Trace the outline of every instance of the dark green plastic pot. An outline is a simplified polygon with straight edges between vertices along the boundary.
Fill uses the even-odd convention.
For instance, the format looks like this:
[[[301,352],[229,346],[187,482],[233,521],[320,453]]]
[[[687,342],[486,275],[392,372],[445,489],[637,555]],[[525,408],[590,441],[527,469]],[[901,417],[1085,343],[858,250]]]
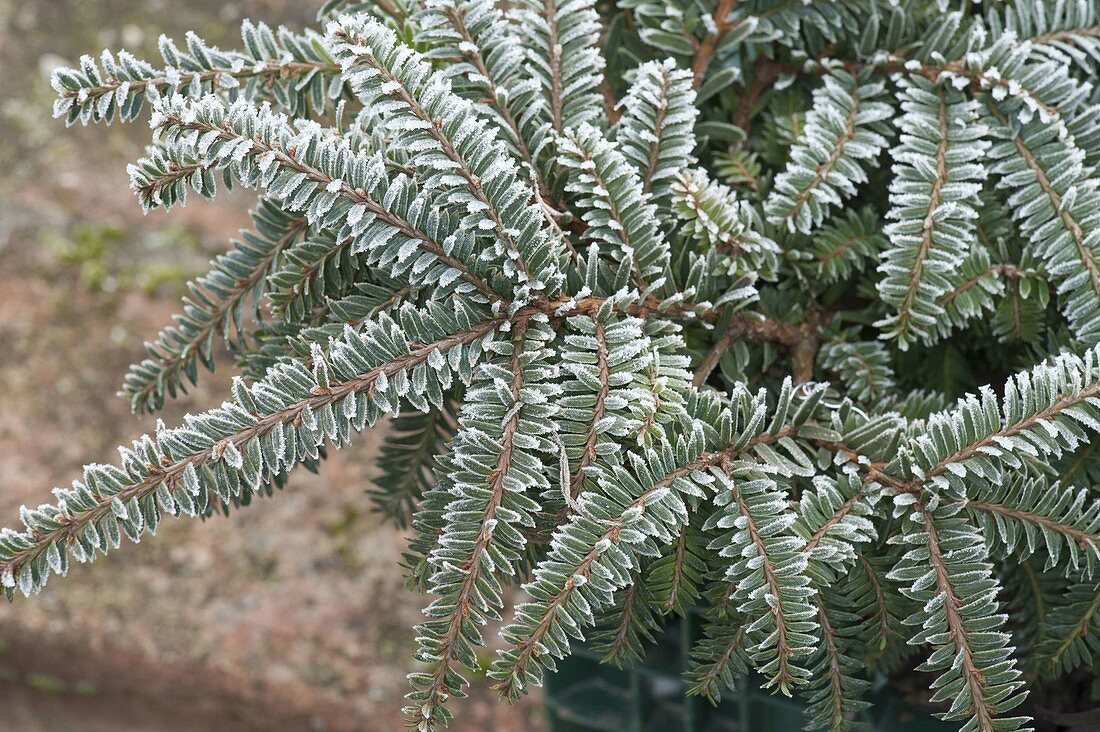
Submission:
[[[737,692],[724,694],[721,705],[715,706],[704,698],[686,696],[680,672],[685,666],[693,635],[692,618],[687,621],[674,624],[648,656],[645,663],[632,669],[622,670],[600,663],[597,655],[583,647],[574,647],[573,653],[558,664],[558,673],[547,676],[545,693],[549,732],[795,732],[802,729],[804,705],[800,701],[759,691],[759,680],[747,678],[740,681]],[[958,726],[938,721],[926,710],[904,703],[886,688],[881,688],[872,694],[873,707],[866,714],[874,732],[957,732]]]

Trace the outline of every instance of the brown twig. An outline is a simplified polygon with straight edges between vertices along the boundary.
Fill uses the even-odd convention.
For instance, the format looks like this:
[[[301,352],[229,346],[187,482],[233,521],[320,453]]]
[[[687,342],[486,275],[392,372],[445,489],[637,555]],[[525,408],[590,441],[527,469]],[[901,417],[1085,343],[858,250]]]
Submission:
[[[707,70],[721,40],[731,30],[741,22],[729,19],[737,0],[719,0],[714,19],[716,28],[714,33],[710,33],[701,41],[697,42],[696,55],[692,67],[694,79],[693,86],[697,91],[702,84]]]

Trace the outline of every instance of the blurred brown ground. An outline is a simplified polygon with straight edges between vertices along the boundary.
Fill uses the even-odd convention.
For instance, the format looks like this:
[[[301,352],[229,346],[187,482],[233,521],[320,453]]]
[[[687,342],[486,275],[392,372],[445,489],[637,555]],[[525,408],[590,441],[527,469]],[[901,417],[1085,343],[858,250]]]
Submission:
[[[168,521],[157,535],[51,583],[39,598],[0,605],[0,729],[13,732],[112,732],[216,730],[397,729],[421,598],[403,589],[398,563],[404,537],[372,514],[364,491],[376,438],[368,435],[330,460],[320,476],[297,474],[286,491],[225,519]],[[114,447],[153,426],[153,419],[135,417],[115,394],[128,364],[142,356],[142,343],[170,321],[186,278],[196,275],[247,221],[248,193],[221,196],[215,204],[195,200],[185,209],[142,216],[128,189],[124,165],[139,156],[148,131],[144,123],[68,130],[51,116],[48,72],[56,63],[75,63],[80,54],[124,47],[152,60],[161,31],[182,42],[188,28],[225,47],[234,45],[241,17],[301,27],[313,19],[314,4],[287,0],[36,0],[0,0],[0,525],[14,525],[20,504],[48,501],[51,486],[68,484],[86,461],[114,461]],[[472,699],[459,703],[458,730],[521,730],[541,728],[537,699],[510,707],[496,701],[476,679]],[[224,367],[165,412],[168,422],[222,400],[230,370]]]

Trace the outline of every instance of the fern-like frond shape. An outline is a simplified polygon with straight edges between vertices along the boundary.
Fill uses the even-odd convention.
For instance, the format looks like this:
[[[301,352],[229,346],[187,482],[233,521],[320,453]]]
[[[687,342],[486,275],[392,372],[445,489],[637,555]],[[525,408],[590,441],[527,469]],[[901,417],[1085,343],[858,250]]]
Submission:
[[[740,680],[801,699],[807,728],[840,732],[883,717],[865,712],[870,681],[921,666],[943,717],[966,732],[1018,732],[1024,681],[1084,677],[1100,647],[1100,502],[1097,498],[1100,384],[1100,93],[1089,79],[1100,66],[1100,0],[985,2],[978,11],[941,0],[515,0],[322,0],[323,31],[297,33],[244,23],[242,51],[220,51],[191,34],[184,48],[162,39],[160,64],[111,53],[56,72],[57,114],[71,123],[133,119],[151,106],[152,144],[127,172],[146,211],[239,185],[259,194],[254,226],[187,289],[181,315],[154,340],[123,386],[135,409],[155,410],[228,350],[241,371],[225,404],[138,439],[115,466],[92,465],[51,504],[23,509],[18,530],[0,530],[0,589],[7,598],[39,591],[51,576],[156,529],[164,513],[205,517],[243,507],[284,487],[299,464],[312,470],[357,433],[388,417],[369,499],[408,534],[405,584],[426,594],[404,708],[410,730],[442,732],[472,672],[511,700],[543,681],[579,642],[619,667],[646,663],[665,628],[682,625],[688,692],[717,701]],[[483,636],[501,624],[500,644]]]
[[[968,732],[1014,732],[1026,728],[1027,717],[1000,717],[1020,704],[1026,694],[1008,644],[1010,636],[1003,628],[1007,617],[999,612],[997,601],[999,588],[988,559],[988,552],[980,532],[958,517],[956,508],[931,508],[920,502],[911,505],[903,540],[912,545],[889,576],[905,585],[903,592],[922,608],[904,621],[917,629],[909,644],[932,646],[932,654],[919,669],[940,674],[933,686],[932,702],[949,702],[950,708],[939,716],[946,720],[964,722],[962,729]]]
[[[159,102],[152,121],[156,133],[172,144],[172,153],[161,149],[129,166],[131,185],[145,208],[183,203],[189,186],[208,198],[215,194],[215,170],[222,170],[227,184],[235,178],[281,199],[288,210],[303,212],[311,226],[338,231],[332,246],[339,246],[345,237],[356,237],[353,252],[367,254],[367,263],[384,268],[386,275],[422,287],[434,287],[441,298],[450,290],[487,301],[501,301],[517,286],[480,255],[484,251],[471,233],[466,232],[404,173],[390,179],[383,157],[353,152],[344,140],[322,134],[313,126],[296,133],[283,115],[241,101],[227,108],[216,97],[208,96],[195,103],[179,97]]]
[[[904,113],[897,121],[901,143],[892,153],[895,162],[890,193],[891,208],[888,216],[893,219],[884,232],[894,246],[885,252],[879,271],[887,276],[877,284],[881,299],[897,310],[878,324],[904,349],[918,339],[931,344],[939,335],[944,311],[938,300],[956,285],[959,267],[977,242],[975,226],[981,186],[985,173],[980,160],[988,147],[986,127],[978,122],[979,105],[946,83],[936,83],[916,74],[904,79],[901,105]]]
[[[715,172],[722,181],[736,190],[744,190],[748,196],[757,197],[763,185],[762,176],[763,170],[759,154],[739,146],[734,146],[725,152],[718,155],[715,161]]]
[[[1083,358],[1072,355],[1062,355],[1027,372],[1021,372],[1006,382],[1003,397],[999,398],[990,387],[983,387],[978,395],[970,395],[960,401],[955,410],[935,415],[924,424],[926,432],[908,442],[912,458],[911,469],[918,479],[946,495],[962,498],[970,495],[972,481],[1001,482],[1005,468],[1018,469],[1033,460],[1056,457],[1089,441],[1088,432],[1100,428],[1100,407],[1096,404],[1100,391],[1100,368],[1097,349],[1089,349]]]
[[[275,32],[265,24],[244,21],[241,30],[244,51],[224,51],[209,45],[194,33],[187,33],[185,52],[162,34],[158,45],[165,67],[157,68],[125,51],[114,54],[104,50],[99,63],[89,56],[82,57],[79,68],[58,68],[53,72],[52,84],[59,97],[54,103],[54,116],[66,118],[67,124],[134,120],[141,112],[146,101],[181,94],[196,98],[212,92],[223,94],[231,101],[238,98],[274,101],[295,115],[323,114],[331,101],[339,98],[345,93],[339,65],[314,31],[301,35],[282,27]]]
[[[762,630],[774,616],[770,605],[762,596],[741,598],[760,613],[753,655],[779,686],[786,688],[802,673],[786,661],[786,653],[803,649],[807,622],[799,598],[807,590],[795,572],[802,555],[783,561],[796,537],[779,537],[780,523],[763,514],[775,503],[771,482],[747,457],[766,461],[773,469],[789,475],[812,472],[812,460],[792,438],[812,416],[824,393],[820,387],[796,396],[788,379],[770,421],[763,393],[753,396],[739,389],[731,409],[722,409],[713,398],[700,394],[688,408],[690,431],[661,441],[643,454],[628,452],[624,464],[599,465],[594,476],[596,490],[583,492],[569,522],[556,531],[548,556],[536,567],[534,579],[525,586],[534,601],[518,606],[515,619],[501,634],[511,646],[500,653],[490,670],[503,694],[515,697],[540,680],[569,650],[569,637],[583,639],[583,629],[593,623],[593,611],[608,606],[644,556],[659,556],[660,548],[676,539],[688,516],[684,496],[706,497],[714,485],[722,502],[733,500],[738,510],[755,511],[759,542],[781,562],[768,570],[791,614],[778,620],[789,633],[780,642]],[[719,465],[740,465],[754,477],[734,484]],[[700,429],[703,417],[718,429],[708,435]],[[760,571],[749,570],[749,576],[759,578]]]
[[[734,470],[731,475],[712,469],[717,510],[704,528],[725,531],[708,546],[730,561],[727,577],[736,587],[732,598],[745,618],[750,656],[754,665],[766,679],[765,685],[790,696],[794,688],[808,682],[810,670],[798,662],[813,653],[817,645],[815,611],[813,604],[814,591],[807,576],[808,560],[804,552],[805,540],[789,531],[798,518],[790,509],[788,493],[762,471],[748,467]]]
[[[1001,114],[995,135],[1004,139],[993,146],[989,155],[996,160],[989,170],[999,176],[999,185],[1009,192],[1008,205],[1015,215],[1022,234],[1029,238],[1035,253],[1057,284],[1057,290],[1063,301],[1063,310],[1076,336],[1086,344],[1093,345],[1100,339],[1100,213],[1100,194],[1097,190],[1098,182],[1088,177],[1080,150],[1058,137],[1056,129],[1036,119],[1021,127]]]
[[[783,43],[789,44],[834,42],[840,38],[860,35],[871,22],[883,22],[881,17],[884,12],[883,3],[864,0],[840,0],[826,4],[807,3],[796,0],[751,0],[742,8],[738,8],[740,15],[754,14],[760,27],[758,33],[777,38]]]
[[[863,271],[871,260],[887,248],[888,241],[879,227],[878,218],[870,208],[859,211],[848,211],[833,218],[831,222],[815,232],[807,247],[815,265],[814,275],[822,284],[829,284],[847,279],[857,272]]]
[[[947,336],[953,328],[960,328],[994,310],[998,299],[1005,294],[1005,280],[1018,279],[1026,276],[1025,272],[1013,265],[994,262],[988,250],[979,247],[972,250],[969,256],[959,266],[952,288],[937,298],[937,305],[942,308],[943,315],[937,326],[943,336]]]
[[[553,235],[540,207],[533,201],[535,193],[521,177],[515,160],[496,136],[495,127],[483,123],[470,102],[453,93],[445,76],[433,69],[421,55],[398,40],[393,32],[374,20],[346,17],[329,27],[329,37],[347,79],[363,102],[381,115],[409,149],[411,164],[419,171],[424,184],[462,211],[462,228],[492,242],[491,257],[503,263],[505,275],[519,283],[513,296],[516,303],[526,302],[537,293],[556,294],[563,278],[559,269],[563,253],[562,243]]]
[[[645,374],[654,359],[651,344],[643,329],[643,322],[634,318],[616,319],[609,311],[592,315],[578,315],[569,319],[560,347],[563,377],[562,394],[559,400],[560,435],[568,463],[568,499],[575,499],[582,492],[589,469],[599,460],[612,461],[621,450],[634,444],[643,424],[657,409],[655,400],[645,389]]]
[[[1042,665],[1038,656],[1034,655],[1037,645],[1044,639],[1048,618],[1052,610],[1061,604],[1063,595],[1071,582],[1060,574],[1043,571],[1043,565],[1035,555],[1029,558],[1009,557],[1000,564],[999,575],[1008,595],[1003,608],[1010,618],[1013,640],[1020,658],[1031,660],[1023,665],[1028,676],[1034,678]]]
[[[617,260],[630,263],[634,286],[643,294],[660,287],[669,264],[670,252],[668,243],[657,224],[656,208],[643,188],[642,181],[615,144],[607,140],[597,128],[585,124],[574,130],[566,131],[559,144],[559,164],[570,171],[566,188],[577,195],[579,205],[588,226],[585,236],[603,245],[603,251],[616,252]]]
[[[1033,3],[1026,0],[1014,0],[998,6],[991,6],[987,14],[987,20],[991,35],[995,37],[1010,33],[1029,43],[1032,58],[1054,60],[1061,64],[1074,63],[1089,75],[1094,74],[1100,54],[1100,8],[1094,0],[1079,0],[1075,2]]]
[[[808,510],[793,523],[790,537],[800,548],[794,563],[805,566],[806,577],[825,587],[835,581],[835,573],[854,573],[855,547],[875,536],[867,517],[877,499],[858,482],[847,476],[837,482],[823,478],[815,479],[817,492],[813,495],[805,494],[802,500]],[[750,643],[753,629],[750,618],[737,603],[740,583],[722,570],[723,582],[711,582],[712,590],[707,594],[713,605],[705,611],[704,635],[693,649],[689,680],[693,683],[688,693],[704,695],[717,701],[724,689],[732,689],[735,675],[744,675],[755,647]],[[817,685],[811,685],[811,696],[819,702],[834,692],[841,696],[829,700],[850,711],[861,704],[856,698],[863,688],[857,680],[848,678],[849,661],[843,659],[835,638],[827,639],[822,634],[827,631],[818,623],[817,631],[822,643],[833,642],[828,648],[819,643],[814,654],[799,671],[800,681],[827,679],[824,696]],[[827,439],[860,444],[860,434],[849,426],[844,435],[830,434]],[[820,601],[815,593],[811,602],[811,612],[821,613]],[[874,595],[874,603],[886,604],[885,594],[880,591]],[[799,624],[801,630],[810,630],[813,624],[803,620]],[[742,522],[746,529],[751,525],[734,517],[734,526]]]
[[[978,88],[989,90],[989,97],[999,111],[1023,125],[1038,117],[1072,148],[1076,142],[1072,139],[1071,126],[1076,113],[1089,102],[1091,85],[1077,83],[1063,64],[1051,62],[1032,62],[1030,56],[1033,46],[1026,42],[1021,43],[1013,33],[1007,33],[994,39],[992,43],[980,53],[971,55],[969,60],[976,65]]]
[[[642,375],[644,395],[631,405],[631,413],[641,420],[641,425],[633,437],[639,446],[650,447],[661,439],[666,432],[685,418],[692,389],[692,375],[690,369],[690,358],[682,352],[683,334],[681,325],[662,318],[649,317],[645,320],[644,331],[651,345],[652,360],[645,365]]]
[[[269,279],[272,290],[269,297],[273,312],[289,323],[315,322],[320,313],[329,309],[332,302],[350,294],[358,278],[367,279],[370,275],[362,271],[362,260],[352,252],[356,241],[354,237],[338,238],[330,229],[309,237],[286,251],[279,266]]]
[[[599,49],[601,30],[600,19],[592,0],[521,0],[513,11],[514,20],[524,37],[523,46],[527,52],[527,74],[538,84],[546,103],[546,115],[552,132],[559,134],[587,123],[597,126],[606,114],[599,88],[602,81],[605,63]]]
[[[382,312],[394,309],[409,301],[416,302],[416,293],[408,286],[385,280],[376,274],[363,278],[376,281],[356,282],[352,291],[339,299],[327,302],[327,322],[323,325],[303,331],[303,336],[317,342],[325,342],[333,333],[334,328],[346,323],[358,324],[367,320]]]
[[[711,604],[703,612],[702,636],[692,647],[689,667],[685,676],[689,684],[687,694],[704,696],[717,705],[725,691],[734,689],[736,681],[748,675],[751,663],[748,655],[744,620],[732,606],[731,598],[735,587],[727,582],[718,582],[711,585],[711,589],[708,593]]]
[[[666,212],[669,186],[676,175],[694,163],[693,151],[696,144],[693,128],[697,115],[691,71],[677,68],[675,61],[670,59],[663,62],[648,62],[638,67],[634,81],[621,102],[623,114],[615,129],[615,138],[624,156],[641,177],[643,192],[648,193],[660,212]]]
[[[867,661],[870,668],[888,672],[900,657],[911,655],[913,649],[907,645],[909,633],[903,622],[907,612],[905,601],[897,584],[886,576],[894,564],[889,556],[875,556],[865,552],[860,555],[843,582],[840,590],[846,599],[848,608],[859,618],[859,636],[864,644],[863,656]]]
[[[316,459],[318,448],[326,439],[339,446],[382,415],[395,412],[403,397],[425,406],[442,404],[444,390],[456,379],[465,382],[502,321],[474,311],[449,313],[436,307],[424,321],[432,323],[433,336],[414,344],[407,339],[405,326],[416,318],[410,306],[397,321],[384,315],[358,332],[349,331],[326,352],[315,351],[311,370],[296,362],[275,366],[266,378],[250,386],[235,382],[233,399],[215,410],[186,418],[179,429],[158,428],[156,434],[136,440],[132,448],[120,447],[121,465],[87,465],[82,482],[55,492],[58,504],[23,510],[24,532],[6,532],[0,539],[0,579],[9,599],[17,588],[26,595],[41,590],[51,573],[65,574],[69,555],[86,562],[118,546],[123,533],[135,542],[158,527],[162,514],[199,516],[215,501],[229,502],[262,486],[271,475],[286,471],[305,459]]]
[[[674,464],[689,464],[703,454],[707,442],[698,426],[643,456],[631,451],[624,465],[606,466],[594,480],[599,489],[582,493],[568,523],[556,530],[548,555],[536,568],[533,580],[524,586],[532,600],[517,607],[514,619],[501,633],[509,647],[498,654],[489,671],[501,693],[509,698],[521,695],[531,684],[541,684],[545,671],[555,669],[554,659],[568,655],[570,638],[583,639],[583,630],[594,623],[594,611],[613,605],[615,592],[629,583],[631,573],[638,570],[641,557],[658,555],[658,543],[670,543],[688,518],[682,493],[699,493],[689,471],[676,471]]]
[[[723,269],[727,274],[738,277],[773,279],[778,265],[779,245],[759,231],[763,226],[755,209],[746,201],[739,201],[729,187],[711,180],[701,168],[679,171],[671,187],[673,216],[684,224],[683,230],[695,243],[698,250],[703,252],[716,251],[726,265]]]
[[[447,524],[446,513],[452,497],[453,482],[450,477],[457,472],[452,455],[448,452],[437,457],[439,469],[436,474],[434,485],[423,493],[410,524],[411,532],[406,551],[402,554],[402,564],[406,570],[405,585],[422,593],[427,593],[429,577],[434,573],[429,558],[435,548],[442,529]],[[450,450],[450,442],[444,448]]]
[[[786,170],[777,177],[765,207],[768,222],[804,234],[821,226],[831,208],[841,205],[843,198],[854,196],[857,186],[868,179],[864,167],[870,164],[887,144],[884,122],[893,114],[891,107],[880,99],[884,90],[882,82],[872,79],[866,71],[855,77],[841,70],[824,77],[823,85],[814,93],[814,104],[807,116],[802,135],[792,149]]]
[[[662,549],[661,557],[650,564],[645,580],[653,595],[654,604],[663,615],[673,613],[684,617],[700,598],[704,579],[708,569],[707,535],[688,523],[673,543]]]
[[[284,358],[307,358],[315,345],[326,345],[330,340],[339,338],[347,326],[357,329],[383,312],[395,317],[407,303],[416,303],[421,301],[417,294],[406,285],[388,280],[376,270],[363,275],[364,282],[340,284],[338,293],[331,293],[336,299],[327,299],[311,314],[308,322],[316,322],[321,324],[303,328],[297,323],[279,322],[273,319],[264,321],[251,337],[257,344],[258,351],[250,352],[242,361],[245,375],[251,378],[262,378],[263,371]],[[269,300],[274,300],[285,293],[269,293]],[[328,298],[329,293],[321,292],[319,298]],[[341,295],[350,288],[351,294]]]
[[[503,601],[498,577],[513,574],[527,544],[522,530],[533,527],[540,505],[528,494],[549,488],[541,455],[554,454],[558,386],[553,383],[552,350],[548,345],[555,335],[543,319],[522,322],[513,327],[508,340],[499,340],[488,348],[502,360],[483,364],[475,373],[459,418],[459,427],[451,447],[456,472],[451,476],[450,497],[444,516],[446,523],[428,560],[434,571],[428,579],[428,589],[436,598],[424,611],[428,619],[417,628],[419,649],[416,657],[429,668],[409,674],[412,689],[406,711],[412,722],[428,729],[446,725],[452,713],[444,705],[449,697],[461,694],[465,682],[453,667],[455,661],[469,669],[479,668],[475,648],[484,644],[479,627],[498,618]]]
[[[512,149],[534,172],[542,148],[549,140],[546,102],[537,83],[526,74],[526,55],[520,30],[492,0],[430,0],[418,17],[419,25],[417,41],[428,45],[427,58],[444,62],[455,91],[475,103],[483,116],[494,120]]]
[[[859,616],[847,610],[847,603],[843,595],[833,589],[820,589],[815,599],[816,617],[821,637],[820,646],[812,659],[810,668],[812,676],[805,693],[808,705],[804,711],[806,729],[833,732],[860,732],[869,728],[860,718],[860,714],[871,705],[862,698],[871,685],[862,675],[864,665],[859,653],[861,646]]]
[[[998,305],[992,320],[993,331],[1001,340],[1023,342],[1039,338],[1046,328],[1047,322],[1047,305],[1049,301],[1049,291],[1046,281],[1034,275],[1023,278],[1018,282],[1009,283],[1004,296]]]
[[[801,551],[807,560],[807,572],[815,591],[812,603],[818,627],[816,634],[817,648],[807,663],[810,676],[804,693],[809,704],[805,712],[808,728],[826,730],[859,729],[856,713],[870,705],[862,698],[870,683],[859,676],[863,663],[860,634],[862,618],[850,610],[864,609],[860,605],[854,604],[837,588],[840,579],[852,574],[863,546],[876,539],[877,532],[870,519],[880,496],[873,483],[866,484],[850,469],[838,477],[816,476],[813,480],[813,490],[804,491],[796,513],[794,531],[804,542]]]
[[[662,629],[657,603],[648,584],[642,580],[645,570],[635,572],[632,582],[619,591],[612,607],[598,616],[586,645],[593,651],[601,655],[604,662],[611,663],[620,668],[632,667],[643,662],[647,644],[652,644]]]
[[[836,577],[845,575],[856,562],[861,546],[875,540],[877,532],[870,518],[878,501],[878,492],[867,488],[858,477],[849,473],[842,473],[839,477],[817,476],[813,479],[813,490],[805,490],[800,499],[794,531],[804,542],[802,550],[810,562],[810,572],[818,588],[832,586]]]
[[[1053,676],[1071,671],[1082,666],[1092,666],[1096,656],[1100,654],[1100,584],[1093,582],[1073,584],[1060,599],[1059,604],[1051,610],[1042,629],[1043,640],[1035,650],[1040,661],[1040,672],[1048,676]]]
[[[1100,561],[1100,503],[1090,499],[1089,490],[1048,484],[1044,479],[1020,479],[1001,484],[991,483],[973,489],[966,508],[992,545],[1001,544],[1005,552],[1017,552],[1023,559],[1036,553],[1047,558],[1048,570],[1066,563],[1075,571],[1093,576]]]
[[[819,352],[820,363],[823,368],[836,376],[837,380],[845,385],[852,399],[860,404],[871,406],[880,405],[893,394],[897,386],[891,356],[883,344],[878,342],[850,342],[839,340],[823,344]]]
[[[988,155],[994,161],[988,169],[1007,196],[1007,204],[1037,259],[1043,263],[1062,300],[1062,309],[1076,337],[1090,347],[1100,339],[1100,193],[1092,169],[1085,165],[1085,153],[1075,141],[1067,120],[1084,102],[1083,89],[1057,64],[1025,64],[1026,48],[1001,48],[1013,39],[1008,35],[1003,43],[994,46],[986,63],[998,62],[997,71],[1008,79],[992,87],[987,102],[989,122],[995,142]]]

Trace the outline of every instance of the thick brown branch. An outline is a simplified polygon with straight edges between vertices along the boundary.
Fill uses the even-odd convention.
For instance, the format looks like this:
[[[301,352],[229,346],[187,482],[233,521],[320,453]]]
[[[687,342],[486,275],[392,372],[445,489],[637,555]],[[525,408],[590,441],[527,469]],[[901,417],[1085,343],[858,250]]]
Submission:
[[[801,340],[795,345],[791,355],[792,361],[792,376],[795,384],[804,384],[813,380],[816,357],[820,342],[817,336],[811,332],[807,332]]]
[[[734,341],[739,339],[777,343],[791,348],[792,372],[795,383],[802,384],[812,380],[817,353],[820,343],[816,327],[811,322],[795,325],[747,313],[737,313],[732,316],[729,326],[703,357],[693,374],[693,385],[702,386]]]

